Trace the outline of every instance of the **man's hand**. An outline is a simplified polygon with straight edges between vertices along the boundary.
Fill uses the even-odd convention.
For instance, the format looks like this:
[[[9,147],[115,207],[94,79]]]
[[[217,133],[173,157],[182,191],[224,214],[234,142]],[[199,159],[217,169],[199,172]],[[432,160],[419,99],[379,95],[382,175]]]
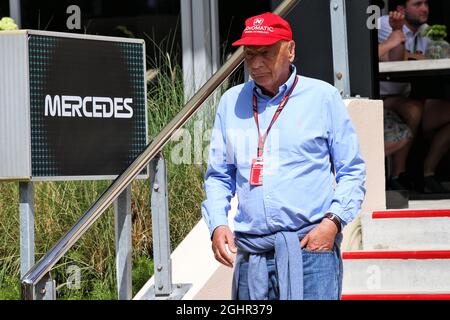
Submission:
[[[420,53],[414,53],[406,52],[406,60],[422,60],[427,59],[425,55]]]
[[[233,233],[231,231],[228,226],[223,225],[216,228],[213,233],[212,248],[215,258],[219,262],[231,268],[233,267],[234,259],[234,255],[237,251],[235,246]],[[229,253],[226,248],[226,244],[227,245],[232,254]]]
[[[389,23],[393,31],[400,30],[402,30],[403,26],[405,23],[405,16],[404,14],[397,11],[392,11],[390,12],[389,13]]]
[[[304,237],[300,243],[301,248],[305,248],[309,251],[331,251],[333,250],[335,238],[338,230],[334,222],[327,218],[324,218],[319,225],[314,228]]]

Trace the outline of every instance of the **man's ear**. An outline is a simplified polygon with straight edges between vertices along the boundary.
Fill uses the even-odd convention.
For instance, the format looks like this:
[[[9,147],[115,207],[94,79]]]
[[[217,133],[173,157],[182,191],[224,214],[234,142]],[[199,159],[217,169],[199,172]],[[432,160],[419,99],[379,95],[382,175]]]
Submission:
[[[291,63],[294,61],[295,55],[295,42],[292,40],[291,40],[288,45],[289,55],[289,59]]]

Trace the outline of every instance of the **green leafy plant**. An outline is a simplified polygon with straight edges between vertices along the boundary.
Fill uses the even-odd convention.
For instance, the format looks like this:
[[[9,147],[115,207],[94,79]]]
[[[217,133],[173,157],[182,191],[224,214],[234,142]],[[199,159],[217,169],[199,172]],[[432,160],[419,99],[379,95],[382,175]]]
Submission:
[[[447,36],[447,27],[444,25],[436,25],[438,24],[431,26],[427,26],[425,30],[423,31],[422,35],[427,37],[433,40],[444,40]]]
[[[18,28],[17,23],[16,25],[14,21],[12,18],[8,17],[3,17],[0,21],[0,31],[3,30],[17,30]]]

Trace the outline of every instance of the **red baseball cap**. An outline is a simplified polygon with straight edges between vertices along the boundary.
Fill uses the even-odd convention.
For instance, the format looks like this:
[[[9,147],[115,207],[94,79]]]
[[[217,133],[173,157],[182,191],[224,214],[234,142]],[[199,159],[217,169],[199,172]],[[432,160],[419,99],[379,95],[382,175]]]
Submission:
[[[248,18],[245,23],[245,28],[240,39],[233,43],[232,46],[251,45],[262,46],[275,44],[277,42],[281,40],[285,40],[289,41],[292,40],[292,31],[288,22],[279,16],[268,11],[267,13],[262,14]]]

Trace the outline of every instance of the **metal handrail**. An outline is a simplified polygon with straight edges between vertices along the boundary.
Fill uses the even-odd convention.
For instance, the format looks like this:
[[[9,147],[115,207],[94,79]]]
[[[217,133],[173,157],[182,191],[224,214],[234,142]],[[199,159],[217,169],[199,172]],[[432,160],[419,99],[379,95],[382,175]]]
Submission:
[[[164,146],[176,132],[179,129],[185,124],[202,104],[231,74],[242,62],[244,57],[243,47],[240,47],[230,58],[200,89],[188,102],[183,108],[160,132],[146,148],[130,165],[123,173],[118,176],[108,188],[65,235],[25,274],[21,281],[22,285],[21,291],[22,299],[32,300],[34,296],[34,288],[37,284],[92,225],[145,167],[160,152]],[[299,0],[284,0],[276,9],[274,13],[284,16],[296,5]]]

